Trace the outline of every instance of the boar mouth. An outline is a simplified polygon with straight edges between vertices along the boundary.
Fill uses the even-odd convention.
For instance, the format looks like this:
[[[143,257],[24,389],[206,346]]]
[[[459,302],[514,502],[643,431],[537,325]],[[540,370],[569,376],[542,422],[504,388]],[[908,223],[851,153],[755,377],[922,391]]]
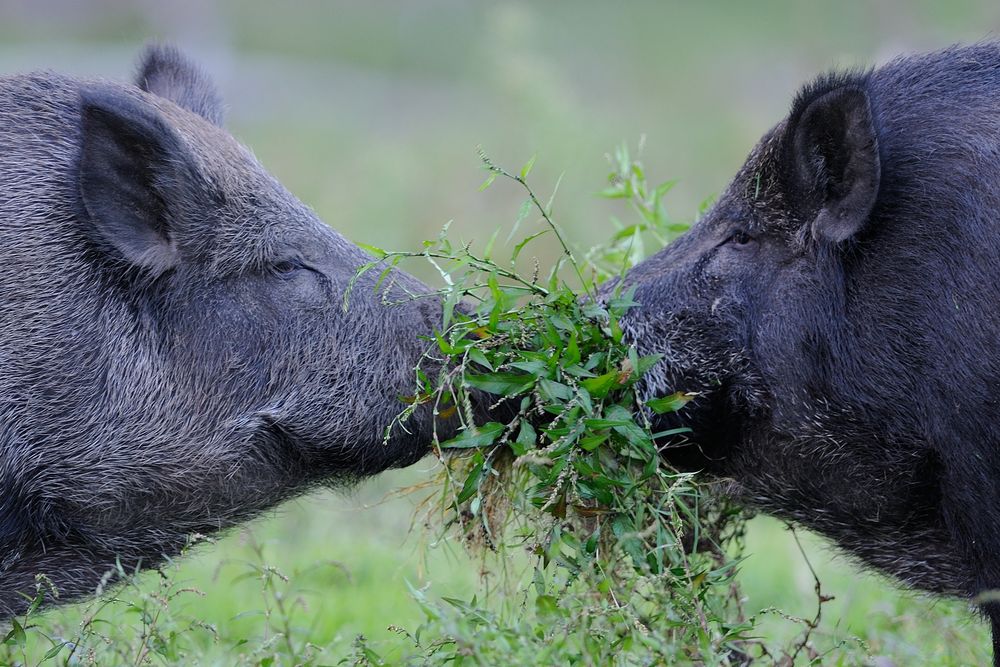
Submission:
[[[740,422],[730,405],[728,383],[724,383],[711,391],[701,391],[686,405],[677,412],[660,415],[650,415],[650,422],[654,435],[654,441],[664,460],[673,467],[682,471],[722,474],[734,445],[738,440],[741,429]],[[676,386],[685,386],[681,382]]]
[[[698,326],[699,335],[692,335],[693,322],[675,314],[656,322],[634,318],[621,321],[626,343],[634,346],[640,355],[658,354],[662,359],[639,380],[638,391],[642,403],[678,392],[694,393],[694,398],[677,412],[657,415],[647,408],[646,415],[656,437],[655,441],[665,460],[676,469],[723,474],[728,459],[760,407],[763,395],[756,388],[749,352],[722,337],[715,341],[704,332],[720,331],[717,326]]]
[[[402,468],[416,463],[431,451],[424,445],[425,439],[405,434],[393,434],[388,438],[379,437],[371,441],[360,436],[353,442],[343,437],[319,437],[308,435],[306,431],[293,424],[291,420],[271,412],[261,412],[256,415],[257,424],[252,437],[257,453],[271,465],[282,467],[290,475],[300,480],[349,482],[371,476],[392,468]]]

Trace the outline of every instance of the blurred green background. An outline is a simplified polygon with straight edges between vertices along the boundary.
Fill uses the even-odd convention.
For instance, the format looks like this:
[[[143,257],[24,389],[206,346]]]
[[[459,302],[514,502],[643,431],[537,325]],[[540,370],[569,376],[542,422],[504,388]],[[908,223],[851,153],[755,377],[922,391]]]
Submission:
[[[450,219],[459,237],[481,241],[514,217],[522,195],[499,183],[483,194],[476,190],[483,177],[475,151],[480,143],[498,163],[515,168],[537,153],[532,182],[545,194],[564,173],[554,212],[574,243],[583,248],[607,237],[616,205],[595,197],[609,170],[605,155],[624,140],[634,146],[644,137],[643,163],[654,178],[681,180],[669,199],[674,218],[691,219],[704,199],[721,190],[759,136],[782,117],[798,85],[827,68],[869,65],[905,52],[982,39],[1000,24],[1000,4],[987,0],[844,2],[664,2],[405,0],[263,2],[234,0],[124,3],[113,0],[0,1],[0,73],[46,68],[88,76],[130,77],[140,45],[151,39],[175,42],[195,56],[214,77],[229,102],[228,125],[274,174],[327,221],[352,240],[394,249],[413,249]],[[346,649],[359,632],[378,642],[392,637],[391,624],[410,628],[421,618],[405,582],[438,595],[470,592],[479,569],[456,545],[436,544],[424,557],[426,532],[410,528],[415,496],[385,498],[389,490],[427,478],[434,465],[425,462],[408,471],[388,474],[351,492],[320,494],[292,504],[188,558],[178,576],[206,594],[190,602],[209,623],[236,628],[254,620],[236,614],[259,607],[259,583],[237,580],[240,559],[265,559],[303,585],[301,623],[314,626],[317,641]],[[973,664],[986,658],[986,634],[961,603],[937,603],[901,594],[806,536],[804,540],[827,593],[838,598],[824,610],[823,632],[838,638],[862,637],[875,654],[891,655],[897,664]],[[766,519],[753,522],[741,578],[753,610],[774,606],[796,616],[814,612],[813,578],[783,526]],[[305,572],[323,558],[339,565]],[[77,610],[58,617],[71,626]],[[424,266],[411,270],[432,281]]]

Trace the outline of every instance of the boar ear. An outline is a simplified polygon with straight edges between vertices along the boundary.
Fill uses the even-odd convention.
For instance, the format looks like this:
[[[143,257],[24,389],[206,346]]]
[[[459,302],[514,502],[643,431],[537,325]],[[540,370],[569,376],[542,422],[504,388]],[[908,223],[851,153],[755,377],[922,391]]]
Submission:
[[[808,99],[800,99],[790,118],[786,158],[791,162],[793,198],[811,220],[812,234],[817,240],[839,243],[853,237],[865,224],[875,204],[880,184],[880,163],[877,137],[868,96],[864,90],[855,86],[845,85]]]
[[[212,82],[197,66],[173,46],[153,44],[147,47],[140,61],[136,77],[136,85],[143,90],[171,101],[179,106],[199,115],[217,126],[223,126],[223,106],[220,95]]]
[[[173,221],[178,207],[191,199],[196,176],[195,163],[181,139],[154,108],[111,86],[82,91],[81,130],[81,148],[78,182],[82,203],[96,232],[99,245],[114,251],[131,263],[157,275],[174,266],[178,260]]]

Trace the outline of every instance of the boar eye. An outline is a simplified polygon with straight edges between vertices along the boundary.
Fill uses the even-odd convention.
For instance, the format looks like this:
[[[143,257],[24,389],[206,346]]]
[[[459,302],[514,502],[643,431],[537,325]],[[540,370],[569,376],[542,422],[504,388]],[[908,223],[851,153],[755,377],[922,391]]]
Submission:
[[[273,273],[278,276],[285,277],[295,274],[297,272],[306,268],[302,261],[294,258],[290,258],[277,261],[272,264],[270,268]]]
[[[753,238],[744,230],[737,230],[732,232],[726,242],[738,246],[741,245],[746,245],[752,242]]]

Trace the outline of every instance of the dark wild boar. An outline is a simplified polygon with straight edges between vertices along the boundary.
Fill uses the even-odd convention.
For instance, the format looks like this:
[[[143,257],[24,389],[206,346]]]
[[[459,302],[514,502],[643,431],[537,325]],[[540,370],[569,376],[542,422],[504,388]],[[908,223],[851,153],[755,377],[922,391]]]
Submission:
[[[682,237],[628,275],[641,306],[623,326],[642,351],[665,355],[646,383],[649,395],[680,389],[701,393],[680,418],[693,428],[692,438],[669,448],[665,455],[679,465],[729,480],[732,494],[747,504],[823,533],[863,563],[921,590],[972,599],[1000,587],[1000,102],[1000,45],[984,44],[895,60],[874,70],[823,76],[799,91],[787,118],[765,134],[713,208]],[[993,623],[995,656],[1000,635],[1000,604],[981,604]]]
[[[191,533],[210,533],[246,519],[318,484],[355,479],[420,459],[430,418],[420,413],[383,443],[384,433],[402,407],[398,396],[412,392],[414,367],[423,350],[419,336],[430,332],[441,312],[436,301],[406,298],[427,289],[408,276],[396,273],[388,294],[375,292],[373,278],[362,279],[344,310],[344,289],[367,255],[330,229],[280,185],[221,127],[222,107],[214,87],[197,69],[171,48],[150,48],[134,85],[78,80],[48,73],[0,78],[0,620],[23,610],[38,573],[47,574],[65,601],[91,592],[118,560],[128,569],[151,566],[180,550]]]

